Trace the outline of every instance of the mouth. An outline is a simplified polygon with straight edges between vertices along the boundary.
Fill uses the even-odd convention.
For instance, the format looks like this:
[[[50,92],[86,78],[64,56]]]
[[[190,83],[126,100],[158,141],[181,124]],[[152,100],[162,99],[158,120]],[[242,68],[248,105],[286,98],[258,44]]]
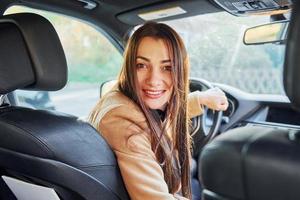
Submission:
[[[165,92],[167,90],[150,90],[144,89],[142,90],[145,96],[152,99],[156,99],[161,97]]]

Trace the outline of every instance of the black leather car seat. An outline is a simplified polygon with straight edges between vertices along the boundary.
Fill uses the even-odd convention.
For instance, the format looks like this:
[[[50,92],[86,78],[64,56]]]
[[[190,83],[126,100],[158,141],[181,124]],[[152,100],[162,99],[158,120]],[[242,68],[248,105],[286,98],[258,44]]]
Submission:
[[[300,131],[280,126],[275,127],[255,125],[248,125],[248,126],[231,130],[219,136],[205,147],[201,155],[200,175],[202,179],[204,189],[203,196],[205,200],[295,200],[300,199],[300,192],[299,188],[300,182]],[[300,65],[300,1],[294,1],[293,10],[289,31],[285,57],[284,72],[284,84],[285,90],[289,98],[296,109],[300,110],[300,89],[299,85]]]
[[[0,175],[7,175],[31,183],[54,188],[61,199],[88,199],[92,200],[97,199],[111,200],[124,199],[129,199],[125,188],[113,153],[107,144],[94,128],[87,123],[79,120],[75,117],[57,112],[38,110],[14,106],[2,102],[0,108]],[[47,91],[60,89],[65,85],[67,77],[67,66],[65,56],[59,39],[52,25],[44,18],[34,14],[25,13],[3,16],[0,21],[0,95],[4,95],[16,89],[45,90]],[[6,187],[2,180],[1,187],[1,199],[8,199],[12,198],[11,194],[4,192]]]

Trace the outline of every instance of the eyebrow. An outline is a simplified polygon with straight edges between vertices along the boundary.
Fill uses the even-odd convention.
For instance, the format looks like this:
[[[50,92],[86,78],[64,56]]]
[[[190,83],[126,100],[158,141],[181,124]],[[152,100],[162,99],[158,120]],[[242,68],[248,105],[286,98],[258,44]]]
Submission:
[[[150,59],[142,56],[137,56],[137,60],[139,58],[144,60],[148,62],[150,62]],[[168,63],[172,61],[169,59],[165,60],[162,60],[161,63]]]

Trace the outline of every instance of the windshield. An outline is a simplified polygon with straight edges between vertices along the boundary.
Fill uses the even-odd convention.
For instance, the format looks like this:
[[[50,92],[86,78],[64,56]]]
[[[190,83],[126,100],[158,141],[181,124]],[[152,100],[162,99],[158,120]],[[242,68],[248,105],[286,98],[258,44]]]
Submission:
[[[230,85],[250,93],[271,94],[284,94],[282,82],[282,73],[285,45],[268,44],[262,45],[254,45],[248,46],[243,44],[243,37],[245,29],[257,25],[270,22],[270,16],[235,17],[225,12],[216,13],[197,16],[164,22],[168,24],[176,30],[181,35],[185,42],[189,54],[191,66],[191,77],[202,78],[214,82],[222,83]]]

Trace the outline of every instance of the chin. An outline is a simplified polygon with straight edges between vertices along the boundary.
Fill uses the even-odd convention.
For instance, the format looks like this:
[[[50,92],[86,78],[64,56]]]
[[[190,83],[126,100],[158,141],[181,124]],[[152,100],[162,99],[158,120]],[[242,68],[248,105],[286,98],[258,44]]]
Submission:
[[[151,109],[157,109],[164,110],[165,106],[165,103],[161,104],[147,103],[146,102],[147,107],[149,107]]]
[[[162,110],[162,108],[158,106],[147,106],[151,109],[154,110],[158,109]]]

